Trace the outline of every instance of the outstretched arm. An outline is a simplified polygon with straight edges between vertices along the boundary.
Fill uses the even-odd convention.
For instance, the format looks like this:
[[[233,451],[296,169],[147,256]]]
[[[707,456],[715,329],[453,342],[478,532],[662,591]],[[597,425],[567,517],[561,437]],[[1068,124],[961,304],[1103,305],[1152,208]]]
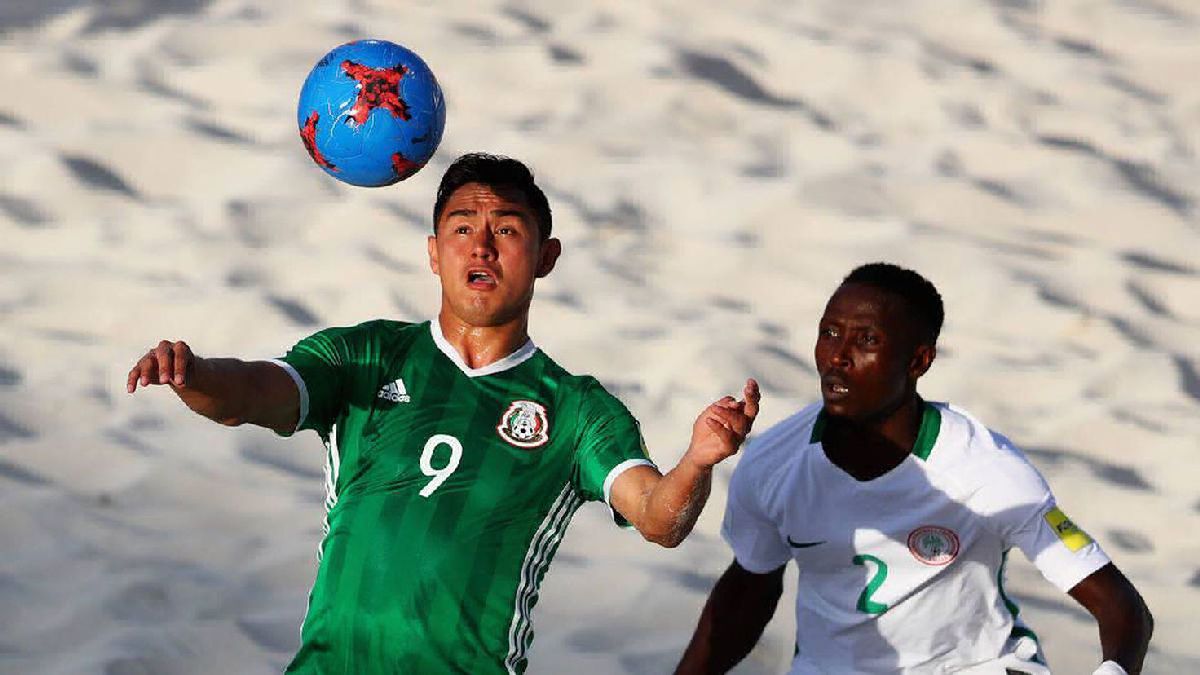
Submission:
[[[703,610],[693,636],[675,671],[676,675],[703,675],[727,672],[743,659],[757,643],[774,612],[782,592],[782,581],[785,565],[765,574],[754,574],[741,567],[735,560],[716,583]]]
[[[744,399],[739,401],[727,396],[707,407],[694,422],[690,446],[677,465],[664,476],[651,466],[637,466],[622,473],[613,483],[610,498],[610,504],[648,540],[666,547],[674,547],[683,541],[692,530],[710,493],[712,467],[727,457],[735,454],[751,428],[758,411],[760,394],[757,383],[752,379],[747,381],[743,391]]]
[[[287,373],[276,364],[263,361],[248,362],[229,358],[202,358],[195,355],[184,341],[171,342],[163,340],[133,366],[127,377],[127,392],[134,393],[139,384],[144,387],[156,384],[168,384],[186,405],[195,412],[222,424],[233,426],[248,423],[272,429],[280,433],[289,433],[295,429],[299,415],[299,393],[295,383]]]
[[[1070,589],[1069,595],[1087,609],[1098,623],[1103,659],[1117,664],[1132,675],[1140,673],[1153,629],[1153,617],[1133,584],[1110,562]]]

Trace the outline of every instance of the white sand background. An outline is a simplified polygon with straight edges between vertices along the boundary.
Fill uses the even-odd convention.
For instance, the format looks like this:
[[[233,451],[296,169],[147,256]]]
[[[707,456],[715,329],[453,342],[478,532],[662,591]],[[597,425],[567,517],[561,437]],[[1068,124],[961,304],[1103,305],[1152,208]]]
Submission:
[[[309,432],[286,442],[261,429],[227,429],[191,415],[164,388],[126,396],[124,373],[159,338],[186,338],[201,355],[274,356],[314,329],[383,317],[421,321],[435,312],[438,294],[423,253],[434,189],[442,170],[457,153],[484,149],[529,161],[549,193],[566,252],[554,274],[537,288],[533,337],[567,369],[596,374],[640,417],[655,459],[673,466],[699,408],[754,375],[765,385],[760,431],[817,396],[810,349],[820,308],[843,274],[860,262],[884,259],[918,268],[942,289],[948,314],[939,359],[921,387],[926,398],[958,402],[1016,440],[1049,479],[1066,511],[1096,537],[1141,590],[1158,620],[1147,673],[1200,673],[1200,467],[1200,86],[1200,7],[1190,0],[594,3],[197,0],[98,2],[4,0],[0,27],[0,673],[277,673],[296,647],[322,519],[321,443]],[[669,673],[712,583],[731,558],[717,532],[732,462],[719,467],[714,495],[690,541],[668,552],[612,527],[600,505],[582,508],[543,588],[530,673]],[[295,100],[306,72],[329,48],[358,37],[388,38],[416,49],[435,69],[449,101],[446,139],[429,168],[386,190],[350,188],[327,177],[306,156],[295,128]],[[1008,583],[1060,673],[1089,673],[1100,655],[1094,622],[1017,555]],[[791,653],[791,594],[741,673],[781,673]]]

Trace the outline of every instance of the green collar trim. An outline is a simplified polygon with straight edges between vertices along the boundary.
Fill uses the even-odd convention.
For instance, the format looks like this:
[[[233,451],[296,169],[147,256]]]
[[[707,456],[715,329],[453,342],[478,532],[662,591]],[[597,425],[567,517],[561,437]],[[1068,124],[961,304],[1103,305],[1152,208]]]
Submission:
[[[812,429],[809,444],[815,444],[821,441],[824,429],[826,425],[827,417],[823,407],[819,412]]]
[[[917,457],[922,460],[927,460],[935,444],[940,431],[941,419],[940,411],[928,402],[924,402],[922,421],[912,452]]]
[[[923,411],[921,424],[911,453],[922,460],[927,460],[935,444],[940,431],[941,415],[937,408],[927,402],[923,402]],[[822,409],[815,420],[809,442],[813,444],[821,442],[827,419],[826,412]]]

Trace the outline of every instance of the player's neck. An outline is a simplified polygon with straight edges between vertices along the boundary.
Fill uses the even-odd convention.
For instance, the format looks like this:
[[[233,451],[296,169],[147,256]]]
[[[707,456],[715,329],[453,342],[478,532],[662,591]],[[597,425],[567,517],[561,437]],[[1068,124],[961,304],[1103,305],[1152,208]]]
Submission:
[[[833,463],[860,481],[871,480],[887,473],[902,463],[912,449],[919,433],[922,416],[922,400],[914,393],[894,409],[876,418],[868,420],[854,420],[832,417],[828,421],[822,442],[827,456]]]
[[[516,320],[502,325],[481,327],[468,324],[443,308],[436,321],[437,327],[448,344],[457,351],[464,364],[473,369],[483,368],[508,356],[524,345],[529,340],[527,316],[522,316]]]

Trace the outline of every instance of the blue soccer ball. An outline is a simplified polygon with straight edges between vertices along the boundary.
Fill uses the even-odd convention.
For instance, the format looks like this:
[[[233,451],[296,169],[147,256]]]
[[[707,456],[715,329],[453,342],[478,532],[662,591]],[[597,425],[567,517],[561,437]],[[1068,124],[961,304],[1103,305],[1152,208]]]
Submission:
[[[381,40],[359,40],[337,47],[322,58],[308,75],[300,92],[297,120],[303,142],[314,162],[333,177],[353,185],[375,187],[392,184],[415,174],[432,156],[442,137],[445,121],[445,104],[438,82],[427,64],[413,52],[397,44]]]

